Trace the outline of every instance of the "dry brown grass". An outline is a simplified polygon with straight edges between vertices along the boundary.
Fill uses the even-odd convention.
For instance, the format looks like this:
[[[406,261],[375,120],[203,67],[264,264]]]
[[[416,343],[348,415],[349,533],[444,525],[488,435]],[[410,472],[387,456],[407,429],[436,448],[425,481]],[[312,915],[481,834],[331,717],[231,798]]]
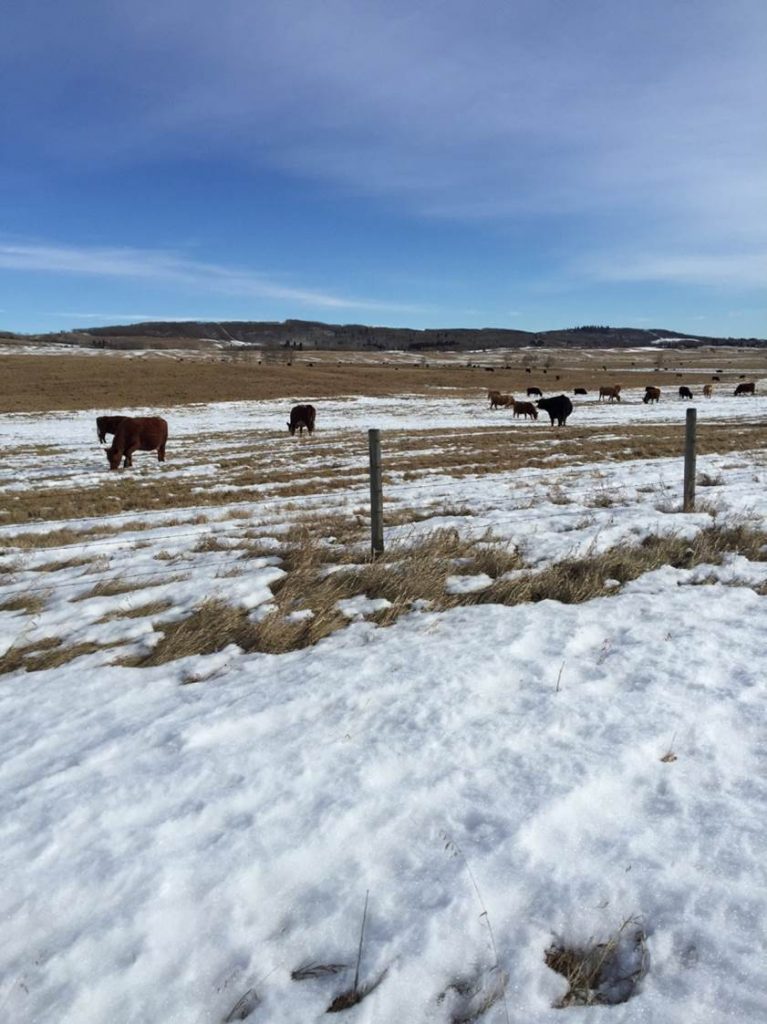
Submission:
[[[51,573],[71,568],[75,568],[90,564],[97,560],[97,556],[80,556],[67,559],[56,560],[39,565],[30,567],[30,571],[38,573]]]
[[[44,598],[38,595],[32,594],[22,594],[7,599],[0,604],[0,612],[4,611],[9,612],[18,611],[22,611],[30,615],[39,613],[44,608],[46,603]]]
[[[603,942],[591,941],[584,946],[571,946],[554,944],[545,951],[544,960],[551,969],[564,976],[570,986],[564,996],[554,1004],[555,1009],[576,1006],[613,1005],[628,1001],[647,971],[647,953],[644,933],[634,918],[628,918],[616,932]]]
[[[101,623],[126,618],[133,618],[152,617],[160,614],[172,608],[172,602],[169,600],[158,600],[156,601],[147,603],[133,607],[129,606],[119,609],[105,615],[97,621]]]
[[[644,384],[648,376],[647,359],[638,364],[636,353],[620,351],[558,350],[532,353],[525,351],[508,352],[429,354],[427,369],[418,355],[404,359],[385,353],[330,352],[306,353],[289,366],[277,362],[260,365],[257,353],[244,353],[237,359],[184,358],[181,362],[148,352],[135,360],[109,354],[81,356],[0,356],[0,374],[15,384],[3,394],[1,412],[28,412],[62,409],[103,409],[110,412],[138,405],[165,409],[180,404],[217,401],[283,399],[287,402],[303,397],[317,398],[347,395],[433,394],[433,387],[477,392],[478,401],[485,405],[489,379],[484,365],[496,366],[491,386],[508,393],[518,393],[532,383],[566,391],[580,385],[591,391],[619,374],[626,388]],[[696,387],[708,381],[714,370],[724,367],[723,386],[737,379],[739,372],[761,377],[767,373],[765,354],[757,349],[725,351],[671,351],[651,355],[653,383],[660,386],[679,385],[678,372],[685,373],[685,383]],[[530,374],[526,373],[526,363],[532,363]]]
[[[60,638],[47,638],[36,643],[28,644],[13,644],[0,659],[0,675],[20,670],[35,672],[59,667],[79,657],[119,646],[119,642],[110,644],[98,644],[87,641],[66,646]]]
[[[48,530],[44,532],[29,532],[6,535],[2,538],[2,546],[21,550],[39,549],[72,545],[103,537],[119,532],[119,527],[94,527],[87,530],[79,531],[66,527],[60,529]]]
[[[78,595],[72,598],[73,603],[96,597],[109,597],[143,590],[152,585],[152,580],[144,577],[133,580],[123,579],[118,577],[101,581],[95,584],[93,588],[84,594]],[[162,583],[170,582],[171,578],[163,578]]]
[[[150,654],[132,663],[151,666],[187,656],[214,653],[233,643],[245,650],[278,654],[312,645],[349,623],[336,607],[340,600],[361,595],[388,600],[390,606],[368,617],[381,626],[390,625],[419,601],[436,611],[481,604],[514,605],[552,599],[569,605],[617,593],[612,580],[623,584],[664,565],[687,568],[706,563],[718,564],[728,552],[738,552],[752,560],[766,560],[767,533],[741,524],[725,528],[715,525],[701,531],[692,541],[675,537],[648,537],[643,543],[567,559],[540,570],[520,572],[521,558],[507,543],[488,537],[467,540],[451,529],[438,530],[424,536],[390,546],[383,558],[372,560],[364,548],[347,549],[348,562],[327,574],[328,546],[319,542],[314,532],[295,530],[281,553],[286,574],[273,585],[274,608],[259,621],[251,622],[246,612],[217,599],[203,602],[187,619],[163,627],[163,638]],[[494,581],[482,590],[463,594],[447,593],[447,576],[459,574],[470,576],[485,573]]]

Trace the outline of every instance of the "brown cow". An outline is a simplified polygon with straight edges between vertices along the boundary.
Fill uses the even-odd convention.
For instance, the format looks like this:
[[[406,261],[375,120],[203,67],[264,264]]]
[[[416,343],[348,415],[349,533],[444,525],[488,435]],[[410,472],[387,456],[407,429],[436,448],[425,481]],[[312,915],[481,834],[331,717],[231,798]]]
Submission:
[[[599,391],[599,400],[600,402],[605,398],[612,402],[616,400],[621,401],[621,397],[620,393],[621,389],[621,385],[612,385],[610,386],[600,386]]]
[[[707,398],[711,398],[713,391],[713,385],[709,384],[705,384],[703,387],[703,396]]]
[[[105,444],[107,434],[115,434],[118,426],[124,417],[122,416],[101,416],[96,419],[99,443]]]
[[[745,383],[737,384],[734,394],[736,396],[749,394],[753,396],[755,393],[755,382],[749,382]]]
[[[305,427],[311,436],[315,427],[316,411],[315,407],[309,404],[299,404],[292,408],[290,414],[290,419],[287,424],[291,436],[293,436],[297,429],[301,435]]]
[[[111,471],[119,468],[120,460],[124,458],[123,469],[132,466],[132,454],[136,451],[157,451],[158,461],[165,462],[165,451],[168,434],[167,420],[159,417],[122,417],[115,432],[112,445],[106,452]]]
[[[538,418],[538,411],[533,403],[516,401],[512,400],[513,404],[515,418],[519,416],[529,417],[535,420]]]
[[[646,404],[655,402],[656,403],[660,400],[661,390],[659,387],[651,386],[646,386],[643,402]]]
[[[512,405],[514,400],[512,396],[496,390],[490,390],[488,393],[488,397],[490,401],[490,408],[493,409],[500,407],[507,407]]]

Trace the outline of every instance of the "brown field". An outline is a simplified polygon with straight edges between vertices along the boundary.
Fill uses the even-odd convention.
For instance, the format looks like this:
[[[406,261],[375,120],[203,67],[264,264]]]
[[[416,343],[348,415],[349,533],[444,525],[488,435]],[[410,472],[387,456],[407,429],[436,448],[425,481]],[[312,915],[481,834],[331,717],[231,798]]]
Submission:
[[[139,354],[111,353],[84,356],[0,355],[0,376],[7,384],[0,395],[0,412],[27,412],[88,409],[115,411],[132,406],[148,406],[163,410],[176,405],[222,401],[316,398],[352,395],[383,395],[430,393],[433,388],[447,388],[463,393],[489,388],[519,394],[532,384],[547,392],[585,387],[591,391],[604,383],[621,383],[625,388],[651,383],[661,386],[702,385],[720,368],[723,387],[737,382],[742,373],[749,379],[767,375],[767,353],[756,348],[649,352],[630,350],[522,350],[481,353],[434,353],[424,357],[392,353],[303,353],[290,363],[284,353],[248,353],[215,356],[192,353],[179,356],[147,352]]]

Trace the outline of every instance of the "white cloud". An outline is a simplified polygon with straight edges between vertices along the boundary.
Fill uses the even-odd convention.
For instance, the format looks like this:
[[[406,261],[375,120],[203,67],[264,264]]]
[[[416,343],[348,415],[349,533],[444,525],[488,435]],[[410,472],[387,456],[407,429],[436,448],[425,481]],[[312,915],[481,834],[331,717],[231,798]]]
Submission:
[[[587,258],[574,269],[575,274],[607,282],[657,282],[720,286],[731,288],[760,288],[767,279],[767,253],[742,253],[713,255],[665,252],[661,251],[650,253],[625,252]]]
[[[95,248],[42,244],[0,243],[0,268],[21,271],[34,271],[144,280],[193,288],[197,290],[234,296],[281,300],[324,309],[377,310],[393,312],[423,312],[423,307],[342,295],[285,285],[267,278],[264,274],[191,259],[170,251],[128,248]]]

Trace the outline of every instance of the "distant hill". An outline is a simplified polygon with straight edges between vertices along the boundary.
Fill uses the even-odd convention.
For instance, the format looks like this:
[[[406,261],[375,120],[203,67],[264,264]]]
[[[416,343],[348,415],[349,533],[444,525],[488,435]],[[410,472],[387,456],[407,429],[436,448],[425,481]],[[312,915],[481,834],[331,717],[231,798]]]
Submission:
[[[623,348],[653,345],[662,347],[735,346],[761,346],[767,344],[764,339],[696,336],[667,329],[643,329],[589,325],[560,330],[535,332],[498,328],[469,329],[457,328],[429,329],[392,328],[354,324],[331,324],[291,319],[283,322],[259,321],[199,322],[149,322],[82,329],[46,335],[36,335],[33,340],[102,348],[202,347],[212,342],[223,347],[243,346],[313,350],[396,350],[414,351],[454,349],[460,351],[483,349],[535,347],[556,348]],[[15,335],[18,339],[32,340],[29,336]]]

